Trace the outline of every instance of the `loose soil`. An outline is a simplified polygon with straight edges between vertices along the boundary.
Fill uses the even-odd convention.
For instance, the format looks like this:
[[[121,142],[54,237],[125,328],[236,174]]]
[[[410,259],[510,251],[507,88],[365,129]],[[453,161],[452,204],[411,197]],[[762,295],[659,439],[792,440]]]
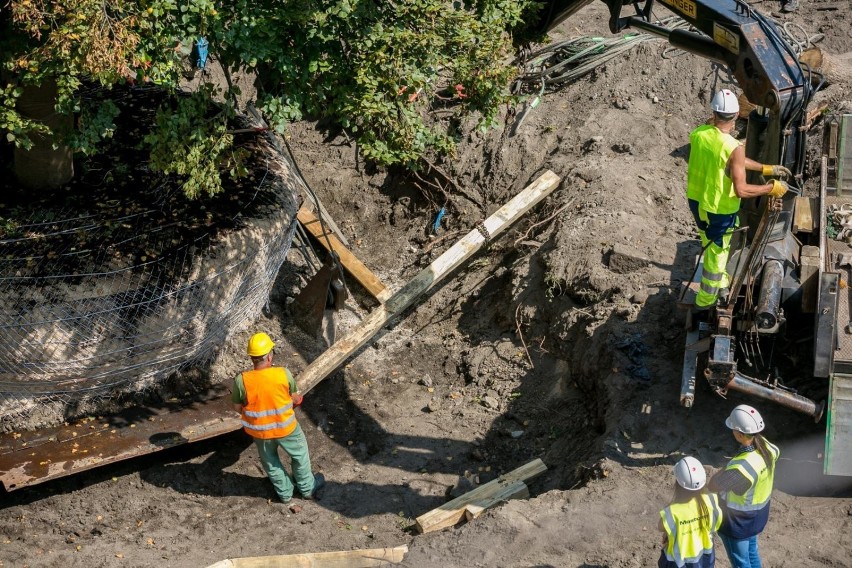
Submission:
[[[672,464],[688,453],[714,469],[723,466],[736,448],[723,419],[741,397],[721,399],[702,387],[690,412],[677,404],[684,334],[677,320],[676,298],[699,249],[684,197],[685,147],[689,131],[704,120],[712,92],[730,84],[725,73],[691,54],[662,59],[665,43],[647,43],[558,92],[546,95],[512,137],[512,123],[484,134],[471,130],[455,158],[442,165],[466,191],[453,199],[437,239],[427,235],[442,201],[417,189],[412,180],[365,168],[345,136],[315,123],[296,124],[291,140],[298,164],[359,256],[391,287],[398,288],[460,236],[548,168],[564,179],[558,191],[347,363],[346,367],[310,392],[298,415],[307,434],[315,466],[329,481],[319,501],[298,501],[300,511],[276,502],[249,439],[241,433],[131,461],[6,495],[0,529],[0,566],[206,566],[224,558],[410,545],[404,566],[518,566],[625,567],[654,565],[659,554],[658,511],[672,495]],[[767,421],[767,437],[783,448],[769,524],[760,541],[765,566],[852,566],[852,481],[821,476],[822,427],[783,408],[757,403]],[[469,524],[433,534],[413,536],[412,519],[444,503],[448,491],[463,492],[539,456],[550,469],[530,484],[533,498],[504,504]],[[288,308],[302,269],[294,252],[271,296],[269,314],[254,325],[280,339],[279,360],[297,373],[326,346],[294,327]],[[837,54],[852,50],[852,18],[847,6],[805,0],[796,14],[774,16],[826,35],[820,47]],[[246,331],[224,346],[209,375],[224,383],[245,366]],[[603,4],[587,7],[559,29],[564,36],[605,33],[607,17]],[[340,334],[357,323],[376,303],[350,282],[353,298],[339,317]],[[839,111],[852,109],[850,85],[834,84],[817,96]],[[766,12],[779,9],[776,1],[754,6]],[[721,551],[717,566],[730,566]]]

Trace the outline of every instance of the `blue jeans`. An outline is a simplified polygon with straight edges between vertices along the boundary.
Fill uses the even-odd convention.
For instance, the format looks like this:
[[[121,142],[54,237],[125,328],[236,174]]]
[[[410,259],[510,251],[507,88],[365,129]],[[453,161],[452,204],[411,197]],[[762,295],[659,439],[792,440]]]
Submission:
[[[718,533],[727,552],[732,568],[763,568],[760,560],[757,541],[757,535],[744,539],[734,539],[724,534]]]
[[[290,500],[294,492],[294,485],[303,496],[311,495],[314,488],[314,480],[306,438],[299,424],[290,435],[282,438],[266,439],[254,439],[263,468],[273,485],[276,493],[281,501],[286,502]],[[290,457],[292,464],[293,477],[291,477],[284,468],[278,453],[279,447]]]

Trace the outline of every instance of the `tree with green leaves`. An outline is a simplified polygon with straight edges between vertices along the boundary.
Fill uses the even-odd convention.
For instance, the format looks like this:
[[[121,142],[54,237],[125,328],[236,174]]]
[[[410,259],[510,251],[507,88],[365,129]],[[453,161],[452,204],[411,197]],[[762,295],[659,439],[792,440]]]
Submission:
[[[173,91],[181,87],[186,60],[199,37],[208,40],[210,54],[226,71],[237,70],[256,74],[260,87],[256,103],[272,126],[283,133],[288,122],[307,116],[331,119],[358,142],[362,156],[380,165],[401,165],[415,170],[423,156],[452,153],[455,144],[454,127],[463,116],[475,115],[483,128],[493,125],[501,104],[510,100],[507,87],[515,72],[511,64],[514,31],[541,6],[532,0],[478,0],[450,2],[439,0],[236,0],[225,3],[208,0],[7,0],[0,23],[0,54],[3,72],[0,93],[0,126],[7,140],[17,147],[16,159],[34,148],[60,153],[59,161],[70,161],[70,152],[96,152],[100,140],[111,135],[116,108],[108,104],[86,109],[80,92],[90,83],[106,87],[124,82],[151,83]],[[180,175],[188,196],[221,191],[221,172],[237,175],[239,156],[233,152],[228,124],[235,112],[236,88],[228,84],[221,93],[210,85],[159,110],[155,127],[146,138],[154,170]],[[35,105],[26,104],[32,98],[41,101]]]

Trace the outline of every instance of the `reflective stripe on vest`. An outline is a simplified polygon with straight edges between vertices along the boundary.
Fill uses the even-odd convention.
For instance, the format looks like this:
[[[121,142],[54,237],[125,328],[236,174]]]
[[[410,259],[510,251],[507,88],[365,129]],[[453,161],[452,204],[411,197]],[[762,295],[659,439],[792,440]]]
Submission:
[[[292,433],[295,429],[297,424],[293,408],[286,371],[281,367],[270,367],[263,369],[242,372],[243,382],[246,395],[246,403],[243,408],[241,422],[246,432],[255,438],[268,439],[284,437]]]
[[[727,214],[736,213],[740,207],[740,198],[736,196],[731,178],[724,174],[730,156],[740,143],[728,134],[723,133],[713,125],[702,125],[690,132],[690,154],[688,166],[687,193],[688,198],[699,202],[701,209],[710,213]]]
[[[715,494],[700,494],[710,512],[709,522],[705,529],[701,525],[701,513],[697,499],[692,499],[685,503],[674,503],[659,512],[668,538],[667,546],[664,553],[668,561],[675,563],[679,567],[696,562],[705,554],[710,553],[713,549],[713,541],[712,534],[721,526],[722,514],[718,499]]]
[[[725,470],[737,470],[748,479],[751,485],[747,492],[743,495],[737,495],[729,491],[725,498],[728,508],[744,512],[760,510],[766,506],[770,499],[774,481],[774,466],[780,454],[780,450],[764,438],[764,442],[769,450],[772,457],[772,467],[771,471],[758,451],[744,452],[734,457],[729,463]]]

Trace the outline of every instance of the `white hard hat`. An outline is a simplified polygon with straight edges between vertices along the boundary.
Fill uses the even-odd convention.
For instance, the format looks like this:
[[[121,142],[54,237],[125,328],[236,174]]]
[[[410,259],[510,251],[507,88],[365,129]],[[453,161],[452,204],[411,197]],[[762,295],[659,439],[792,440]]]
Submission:
[[[690,456],[686,456],[677,462],[674,468],[674,473],[678,484],[685,489],[693,491],[699,490],[705,485],[706,479],[706,472],[700,461],[695,458]]]
[[[716,113],[725,114],[734,114],[739,112],[739,104],[736,95],[731,91],[727,89],[722,89],[715,95],[711,102],[711,110]]]
[[[735,407],[725,422],[726,426],[731,429],[750,435],[761,432],[764,428],[764,422],[759,412],[754,408],[748,405],[743,404]]]

